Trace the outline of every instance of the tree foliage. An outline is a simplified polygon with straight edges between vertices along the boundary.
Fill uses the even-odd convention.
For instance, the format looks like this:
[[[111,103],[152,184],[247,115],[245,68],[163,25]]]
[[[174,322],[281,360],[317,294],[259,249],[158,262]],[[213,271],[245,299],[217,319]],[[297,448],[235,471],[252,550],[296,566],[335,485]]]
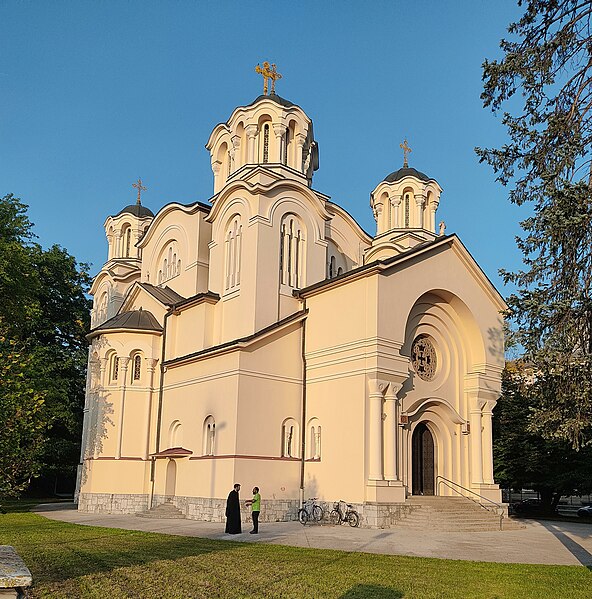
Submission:
[[[554,512],[561,496],[577,493],[584,494],[592,493],[592,447],[587,447],[577,451],[573,449],[568,441],[561,439],[546,439],[539,433],[534,432],[530,422],[537,408],[536,376],[531,367],[526,366],[522,361],[507,363],[502,378],[502,394],[494,410],[493,428],[494,436],[494,470],[495,478],[502,487],[518,489],[531,488],[539,492],[545,512]]]
[[[81,265],[61,247],[54,246],[44,250],[36,241],[27,214],[27,206],[10,194],[0,200],[0,381],[0,495],[16,495],[26,488],[31,478],[41,474],[74,471],[78,458],[86,364],[86,339],[90,303],[86,296],[90,281],[86,265]]]
[[[484,90],[482,96],[485,106],[497,111],[503,106],[509,106],[502,119],[510,141],[499,149],[476,149],[480,159],[493,167],[499,181],[510,188],[509,199],[519,205],[529,203],[533,213],[521,223],[525,235],[516,240],[523,255],[524,269],[517,272],[503,272],[506,281],[515,284],[517,291],[508,298],[509,312],[513,318],[518,342],[525,349],[525,356],[537,371],[537,399],[530,425],[548,436],[568,440],[575,449],[592,438],[592,70],[591,3],[574,0],[527,0],[518,3],[526,9],[521,19],[509,26],[510,40],[502,40],[503,59],[484,62],[483,68]]]

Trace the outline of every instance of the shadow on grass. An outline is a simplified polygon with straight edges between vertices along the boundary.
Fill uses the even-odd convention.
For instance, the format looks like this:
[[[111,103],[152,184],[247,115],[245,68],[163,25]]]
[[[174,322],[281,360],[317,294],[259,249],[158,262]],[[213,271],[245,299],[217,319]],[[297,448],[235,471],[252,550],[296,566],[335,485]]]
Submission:
[[[228,551],[240,547],[241,543],[226,541],[216,541],[194,537],[171,536],[162,534],[84,526],[48,520],[38,515],[30,513],[13,513],[0,516],[0,543],[12,544],[31,570],[35,583],[59,582],[91,574],[105,573],[118,568],[148,564],[152,562],[198,556],[214,552]]]
[[[400,591],[382,586],[368,584],[360,584],[353,587],[341,595],[339,599],[400,599],[404,597],[404,594]]]

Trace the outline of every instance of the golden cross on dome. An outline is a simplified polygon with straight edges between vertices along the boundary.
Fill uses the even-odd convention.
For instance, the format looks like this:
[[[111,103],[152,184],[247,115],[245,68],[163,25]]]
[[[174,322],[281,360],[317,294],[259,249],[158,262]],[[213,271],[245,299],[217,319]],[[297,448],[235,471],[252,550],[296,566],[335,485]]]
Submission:
[[[132,183],[132,187],[137,189],[138,190],[137,203],[139,206],[141,203],[141,192],[147,190],[147,188],[142,185],[142,181],[140,177],[137,182],[133,184]]]
[[[408,154],[412,152],[411,148],[409,147],[406,139],[405,139],[403,144],[400,144],[400,148],[403,150],[404,154],[404,168],[408,168]]]
[[[270,78],[272,82],[271,87],[271,94],[275,94],[275,82],[283,77],[281,74],[277,72],[276,68],[276,64],[271,64],[267,61],[263,61],[263,68],[258,64],[255,69],[257,73],[262,75],[264,79],[264,95],[268,95],[268,81]]]

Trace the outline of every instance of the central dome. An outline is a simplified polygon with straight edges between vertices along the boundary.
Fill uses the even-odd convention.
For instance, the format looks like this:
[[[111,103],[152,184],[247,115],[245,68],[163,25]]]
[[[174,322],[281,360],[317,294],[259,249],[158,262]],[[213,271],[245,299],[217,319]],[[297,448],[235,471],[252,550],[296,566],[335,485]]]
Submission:
[[[403,167],[391,173],[383,180],[390,183],[398,181],[406,177],[414,177],[422,181],[426,182],[432,180],[427,175],[423,173],[418,171],[414,168],[408,167]]]

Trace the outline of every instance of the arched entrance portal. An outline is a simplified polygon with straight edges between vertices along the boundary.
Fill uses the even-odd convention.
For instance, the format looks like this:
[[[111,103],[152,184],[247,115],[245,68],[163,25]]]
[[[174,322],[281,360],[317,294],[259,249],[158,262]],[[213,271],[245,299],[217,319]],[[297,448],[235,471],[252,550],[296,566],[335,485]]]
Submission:
[[[432,435],[426,424],[422,422],[415,428],[412,438],[412,495],[434,495],[435,482],[434,441]]]
[[[165,496],[170,497],[175,496],[176,480],[176,463],[174,459],[170,459],[167,465],[166,474]]]

